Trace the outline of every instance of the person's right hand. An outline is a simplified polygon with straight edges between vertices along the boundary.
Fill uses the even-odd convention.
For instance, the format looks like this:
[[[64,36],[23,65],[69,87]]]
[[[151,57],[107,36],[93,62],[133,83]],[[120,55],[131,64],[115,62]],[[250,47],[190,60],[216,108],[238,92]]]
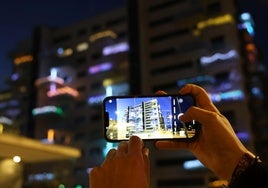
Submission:
[[[181,94],[192,94],[195,98],[197,103],[197,107],[191,107],[186,111],[184,115],[180,116],[180,120],[184,122],[188,122],[192,120],[195,120],[201,123],[201,129],[200,134],[196,140],[190,142],[176,141],[156,141],[156,147],[160,149],[187,149],[191,151],[203,164],[214,172],[217,176],[226,180],[230,181],[233,172],[237,164],[245,152],[253,156],[243,145],[236,135],[232,127],[229,122],[219,111],[214,105],[210,99],[208,95],[204,89],[196,85],[191,84],[187,84],[178,92]]]

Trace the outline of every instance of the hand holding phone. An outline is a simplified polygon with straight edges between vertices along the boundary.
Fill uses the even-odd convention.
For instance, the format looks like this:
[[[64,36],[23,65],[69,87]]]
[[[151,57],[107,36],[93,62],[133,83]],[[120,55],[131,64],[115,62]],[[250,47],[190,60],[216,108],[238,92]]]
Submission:
[[[189,107],[196,105],[194,97],[190,95],[155,95],[151,96],[112,96],[106,97],[103,101],[103,112],[104,134],[107,141],[117,141],[128,140],[133,135],[139,136],[142,140],[179,139],[193,139],[197,136],[200,126],[199,122],[193,121],[184,123],[179,120],[179,116],[183,114]]]

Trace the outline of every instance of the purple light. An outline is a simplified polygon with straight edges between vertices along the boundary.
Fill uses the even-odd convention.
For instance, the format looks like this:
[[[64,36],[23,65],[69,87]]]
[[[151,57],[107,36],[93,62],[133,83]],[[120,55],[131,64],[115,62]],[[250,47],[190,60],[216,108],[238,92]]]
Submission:
[[[107,63],[104,63],[97,65],[89,67],[89,73],[91,74],[95,74],[99,72],[102,72],[110,70],[112,68],[112,64],[109,62],[105,62]]]
[[[103,55],[108,56],[106,55],[115,54],[121,52],[125,52],[129,50],[129,46],[127,42],[124,42],[120,43],[109,46],[104,47],[103,51]]]
[[[236,133],[237,136],[240,140],[247,141],[250,139],[249,133],[245,132],[240,132]]]

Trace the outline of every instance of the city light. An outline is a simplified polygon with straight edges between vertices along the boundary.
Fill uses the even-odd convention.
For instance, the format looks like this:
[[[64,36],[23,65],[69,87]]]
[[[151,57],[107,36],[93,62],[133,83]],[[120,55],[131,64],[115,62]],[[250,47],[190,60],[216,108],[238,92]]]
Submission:
[[[13,160],[15,163],[19,163],[21,161],[21,157],[19,156],[15,156],[14,155]]]
[[[117,34],[111,30],[107,30],[105,31],[99,32],[90,36],[89,39],[90,42],[93,42],[101,38],[108,37],[114,38],[113,39],[117,37]]]
[[[31,55],[23,55],[25,56],[21,56],[14,59],[14,64],[17,65],[30,62],[33,60],[33,56]]]
[[[122,42],[120,43],[119,43],[112,45],[104,47],[102,52],[104,56],[105,56],[118,53],[120,52],[124,52],[129,51],[129,46],[127,42]]]
[[[55,113],[59,115],[63,115],[63,112],[61,108],[54,106],[44,106],[42,107],[35,108],[32,110],[32,114],[36,116],[37,115],[52,113]]]
[[[197,28],[200,29],[204,29],[206,27],[218,25],[229,23],[232,23],[234,21],[233,17],[229,14],[224,14],[226,15],[219,16],[215,18],[210,18],[204,21],[202,21],[197,24]]]
[[[198,160],[188,160],[190,161],[185,161],[183,164],[183,168],[187,170],[192,170],[197,169],[204,168],[204,165]]]
[[[200,61],[201,65],[205,65],[210,64],[219,60],[227,60],[232,58],[236,58],[238,55],[236,51],[235,50],[231,50],[226,53],[216,53],[210,56],[202,56],[200,59]]]
[[[111,70],[112,66],[112,63],[108,62],[104,62],[106,63],[97,64],[99,65],[90,66],[89,69],[89,73],[91,74],[95,74],[97,73]]]
[[[53,97],[66,94],[66,95],[70,95],[74,97],[78,97],[79,96],[79,92],[76,90],[70,87],[66,86],[64,87],[51,90],[48,91],[47,94],[48,97]]]

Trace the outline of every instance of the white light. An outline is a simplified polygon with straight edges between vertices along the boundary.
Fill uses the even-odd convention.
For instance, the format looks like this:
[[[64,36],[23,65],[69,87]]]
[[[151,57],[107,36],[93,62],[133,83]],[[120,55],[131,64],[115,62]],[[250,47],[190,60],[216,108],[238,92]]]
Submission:
[[[21,157],[19,156],[15,156],[14,155],[13,160],[15,163],[19,163],[21,161]]]

